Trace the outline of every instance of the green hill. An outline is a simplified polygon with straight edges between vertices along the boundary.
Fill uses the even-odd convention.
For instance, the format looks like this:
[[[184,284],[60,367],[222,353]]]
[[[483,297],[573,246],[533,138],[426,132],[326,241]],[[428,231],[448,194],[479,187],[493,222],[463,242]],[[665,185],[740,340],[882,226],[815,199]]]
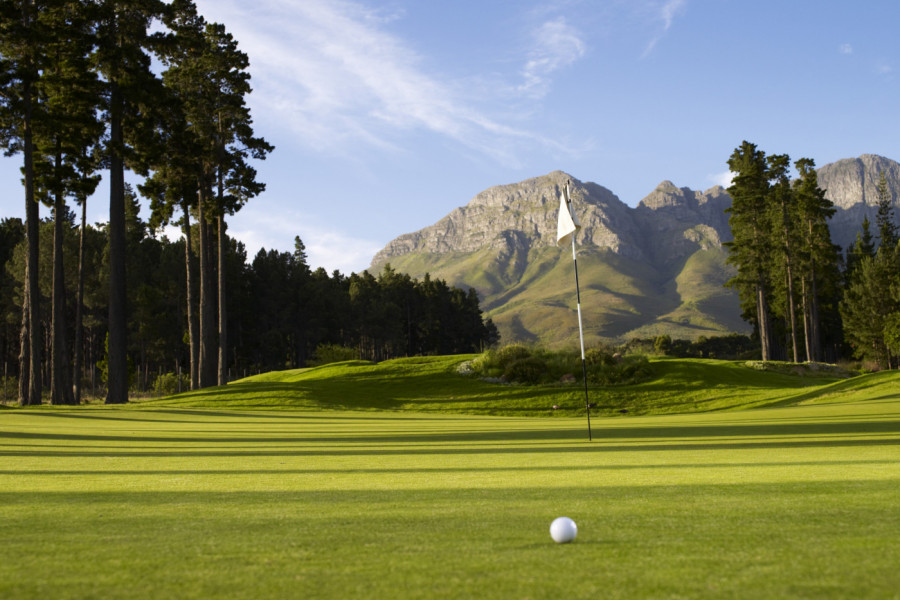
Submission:
[[[376,364],[358,360],[314,368],[267,373],[229,384],[147,402],[142,405],[186,408],[395,411],[521,416],[577,416],[584,413],[583,389],[579,385],[525,386],[491,383],[457,373],[458,365],[474,356],[448,356],[399,359]],[[749,363],[695,359],[655,359],[650,362],[656,376],[641,384],[589,389],[590,397],[596,408],[591,412],[601,415],[684,413],[785,405],[900,396],[900,371],[884,372],[845,379],[831,370],[816,370],[792,364],[782,369],[762,370]]]

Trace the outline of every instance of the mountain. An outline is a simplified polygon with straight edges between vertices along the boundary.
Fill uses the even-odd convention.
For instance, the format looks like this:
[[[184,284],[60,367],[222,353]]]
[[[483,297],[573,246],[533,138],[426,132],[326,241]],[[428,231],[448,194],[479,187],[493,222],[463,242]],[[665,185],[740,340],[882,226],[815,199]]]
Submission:
[[[482,309],[497,325],[504,341],[538,341],[552,347],[577,342],[578,330],[571,249],[556,247],[556,231],[560,189],[568,182],[583,226],[576,238],[583,318],[586,344],[664,334],[687,339],[733,332],[749,333],[749,326],[741,318],[737,295],[723,284],[734,274],[721,243],[731,239],[727,210],[732,200],[720,185],[700,193],[664,180],[633,209],[600,184],[582,182],[561,170],[517,183],[489,188],[433,225],[394,239],[373,258],[369,272],[378,273],[386,263],[417,278],[427,273],[460,287],[475,287],[482,300]],[[864,212],[874,222],[875,187],[879,171],[885,171],[893,190],[900,192],[900,164],[872,154],[823,166],[819,171],[820,184],[839,209],[832,222],[834,241],[845,248],[855,237]]]
[[[826,190],[826,197],[833,202],[837,210],[830,222],[832,241],[843,249],[847,248],[855,239],[864,217],[868,216],[871,223],[871,230],[876,236],[875,217],[877,210],[877,186],[883,171],[896,207],[900,206],[900,164],[890,159],[871,154],[864,154],[858,158],[840,160],[821,167],[817,172],[820,187]]]

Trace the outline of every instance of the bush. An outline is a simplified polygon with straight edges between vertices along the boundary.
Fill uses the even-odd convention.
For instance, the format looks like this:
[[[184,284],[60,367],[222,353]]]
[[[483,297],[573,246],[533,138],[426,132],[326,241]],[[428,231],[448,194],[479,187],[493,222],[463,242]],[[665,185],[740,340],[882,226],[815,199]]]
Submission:
[[[526,346],[522,344],[513,344],[504,347],[497,351],[496,356],[497,365],[505,369],[515,362],[528,358],[532,355],[532,351]]]
[[[0,401],[11,402],[18,401],[18,379],[14,376],[0,376],[0,394],[4,394],[0,397]]]
[[[547,365],[545,361],[538,357],[534,356],[529,356],[512,362],[506,369],[503,374],[503,378],[510,382],[529,384],[539,384],[547,373]]]
[[[655,375],[654,371],[647,358],[641,355],[633,355],[604,364],[594,364],[588,370],[588,383],[603,385],[630,385],[650,380]]]
[[[336,344],[321,344],[316,347],[313,359],[308,363],[312,366],[319,366],[339,362],[358,359],[359,355],[357,349]]]
[[[611,366],[615,365],[617,361],[613,353],[604,348],[590,348],[585,353],[585,361],[587,365],[602,365]]]
[[[583,378],[580,353],[571,350],[551,351],[530,348],[521,344],[515,344],[496,350],[490,349],[468,363],[466,373],[485,378],[496,378],[501,377],[510,383],[535,384],[554,384],[562,381],[565,376],[572,376],[578,382]],[[633,356],[621,358],[602,346],[585,351],[585,363],[588,367],[588,382],[596,384],[609,385],[637,383],[651,379],[654,374],[649,362],[645,356]]]
[[[180,390],[179,387],[179,376],[175,373],[166,373],[157,377],[153,387],[155,392],[160,395],[167,396],[190,390],[190,375],[183,372],[180,378]]]

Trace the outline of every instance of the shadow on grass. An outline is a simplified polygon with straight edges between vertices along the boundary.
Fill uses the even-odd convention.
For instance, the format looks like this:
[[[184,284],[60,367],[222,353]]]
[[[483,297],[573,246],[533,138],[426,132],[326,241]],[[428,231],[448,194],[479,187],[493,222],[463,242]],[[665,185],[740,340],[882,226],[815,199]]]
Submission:
[[[35,519],[33,508],[48,505],[83,510],[84,506],[122,504],[123,511],[118,518],[125,519],[136,510],[160,509],[168,511],[170,506],[184,507],[176,513],[168,513],[168,518],[179,520],[206,513],[209,507],[239,511],[243,518],[247,509],[271,511],[273,506],[296,506],[304,504],[349,504],[357,507],[349,512],[326,509],[311,512],[306,506],[289,512],[292,520],[315,522],[319,528],[324,523],[323,514],[329,514],[334,521],[345,523],[349,520],[367,521],[372,518],[371,511],[358,511],[360,501],[371,509],[381,505],[391,511],[402,506],[407,519],[411,507],[419,508],[418,518],[433,522],[438,507],[444,505],[459,509],[472,499],[468,511],[478,513],[484,503],[500,503],[504,505],[559,504],[560,489],[554,486],[513,488],[485,488],[480,486],[468,488],[451,487],[408,490],[359,489],[355,490],[238,491],[58,491],[0,492],[0,503],[8,507],[28,507],[28,511],[15,511],[16,519]],[[672,483],[640,486],[641,502],[654,502],[661,513],[684,516],[699,528],[698,506],[709,506],[703,512],[732,511],[724,498],[748,502],[773,519],[797,524],[798,513],[810,514],[810,526],[842,531],[833,522],[839,518],[849,525],[863,522],[880,523],[881,536],[893,535],[900,527],[900,522],[895,517],[896,480],[875,480],[859,482],[838,481],[758,483]],[[567,504],[625,506],[634,501],[635,487],[626,486],[605,486],[600,500],[596,486],[574,486],[565,488]],[[822,523],[820,503],[794,502],[805,497],[846,497],[849,503],[859,504],[860,494],[869,495],[857,509],[831,512],[833,519]],[[765,507],[774,498],[791,501],[792,510],[781,511]],[[673,493],[690,492],[691,503],[687,505],[673,500]],[[270,516],[283,528],[288,515],[279,510]],[[512,510],[504,519],[521,520],[521,515]],[[716,501],[707,505],[700,502],[705,495]],[[196,504],[198,513],[187,512]],[[654,514],[650,519],[657,521],[660,514]],[[242,527],[237,521],[232,527]],[[714,521],[708,527],[718,527]]]
[[[409,441],[393,443],[404,445],[400,448],[384,446],[389,438],[380,438],[375,444],[379,447],[353,447],[345,441],[336,443],[341,447],[308,448],[256,449],[246,446],[246,440],[238,440],[243,444],[240,449],[210,448],[143,450],[111,450],[99,447],[96,451],[37,450],[26,448],[0,451],[0,456],[21,457],[172,457],[176,458],[205,457],[251,457],[396,456],[509,454],[611,452],[652,452],[721,450],[758,450],[890,446],[900,446],[900,437],[859,439],[772,440],[765,441],[751,440],[721,442],[713,440],[709,442],[612,444],[606,441],[596,432],[592,443],[584,439],[583,431],[571,436],[570,445],[539,444],[511,446],[496,442],[481,442],[479,447],[466,446],[454,447],[445,445],[447,441],[431,440],[435,445],[408,446]]]
[[[496,472],[544,472],[559,473],[560,466],[545,466],[451,467],[421,468],[372,468],[318,469],[208,469],[186,470],[182,469],[160,470],[0,470],[0,476],[61,476],[66,477],[77,476],[223,476],[292,475],[304,476],[308,475],[405,474],[491,473]],[[625,471],[644,470],[747,468],[847,466],[880,465],[896,465],[895,461],[883,460],[842,460],[824,461],[773,462],[685,463],[606,465],[601,464],[588,466],[573,465],[564,467],[567,472]]]
[[[354,435],[352,430],[331,435],[323,435],[298,429],[295,434],[276,436],[249,430],[232,436],[196,435],[147,436],[140,432],[129,435],[89,434],[53,432],[0,431],[0,439],[102,442],[152,442],[185,444],[204,443],[210,444],[231,443],[246,445],[259,444],[328,444],[364,444],[393,443],[398,444],[437,443],[441,444],[546,441],[565,441],[577,439],[584,433],[584,429],[573,424],[572,428],[534,428],[499,429],[503,422],[498,422],[498,428],[474,431],[428,432],[397,432],[388,430],[381,434]],[[785,444],[802,443],[804,437],[830,436],[826,442],[840,443],[840,438],[834,436],[895,435],[900,439],[900,419],[888,420],[843,421],[693,425],[666,427],[636,427],[620,426],[604,428],[596,423],[593,427],[599,444],[613,440],[635,440],[639,441],[704,439],[701,445],[710,444],[720,447],[729,438],[739,438],[755,445],[778,442]],[[861,441],[875,444],[900,442],[889,438],[880,437]],[[341,414],[328,418],[336,422],[363,418]],[[797,440],[774,439],[794,436]],[[381,415],[376,419],[371,419],[375,425],[381,419]],[[402,421],[412,421],[404,417],[397,417]],[[427,422],[440,425],[440,421]]]

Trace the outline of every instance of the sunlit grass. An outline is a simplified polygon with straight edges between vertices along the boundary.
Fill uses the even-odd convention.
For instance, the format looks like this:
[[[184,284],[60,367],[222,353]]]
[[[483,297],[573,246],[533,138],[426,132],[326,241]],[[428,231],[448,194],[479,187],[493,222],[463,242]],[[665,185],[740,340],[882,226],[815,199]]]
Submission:
[[[153,407],[14,410],[0,413],[0,520],[5,558],[0,563],[0,598],[669,598],[892,598],[900,587],[900,503],[900,399],[879,398],[883,383],[843,390],[854,400],[760,410],[594,419],[594,442],[587,442],[584,419],[501,418],[369,411],[242,411]],[[550,520],[563,514],[577,520],[580,534],[574,543],[560,547],[549,539]]]
[[[332,364],[317,368],[269,373],[235,382],[224,387],[212,388],[148,402],[143,406],[311,410],[333,409],[348,410],[388,410],[483,415],[572,417],[584,414],[585,396],[580,384],[540,386],[501,385],[458,375],[457,366],[474,355],[399,359],[376,364],[359,361]],[[655,375],[652,380],[639,384],[607,387],[592,385],[589,390],[589,401],[596,405],[591,413],[600,416],[696,412],[787,404],[827,397],[834,386],[843,393],[859,388],[880,396],[900,395],[900,373],[874,374],[843,380],[827,372],[813,371],[800,375],[755,370],[740,362],[693,359],[656,359],[650,362]]]

